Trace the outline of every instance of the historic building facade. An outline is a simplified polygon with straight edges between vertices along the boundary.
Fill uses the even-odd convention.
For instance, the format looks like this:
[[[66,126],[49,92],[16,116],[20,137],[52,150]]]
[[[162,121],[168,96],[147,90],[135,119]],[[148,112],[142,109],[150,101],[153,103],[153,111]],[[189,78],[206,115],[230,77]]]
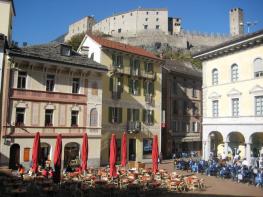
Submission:
[[[117,160],[120,161],[120,155],[121,137],[124,131],[128,132],[127,147],[128,160],[141,161],[145,161],[151,158],[152,143],[153,135],[158,135],[159,141],[159,147],[161,147],[161,71],[160,66],[161,60],[151,53],[141,48],[131,46],[115,42],[91,35],[86,35],[79,48],[80,53],[85,54],[89,57],[102,64],[108,66],[109,72],[103,78],[102,132],[101,157],[102,164],[107,164],[109,160],[109,151],[111,134],[115,132],[117,140],[117,147],[118,151]]]
[[[192,64],[188,62],[182,62],[174,60],[166,60],[162,67],[162,109],[164,114],[162,133],[162,151],[165,157],[169,158],[175,153],[185,153],[189,154],[192,150],[199,155],[201,154],[201,117],[202,119],[201,112],[202,86],[202,74],[200,70],[194,68]]]
[[[194,57],[203,61],[203,158],[208,159],[211,153],[216,156],[223,153],[239,154],[242,158],[246,158],[250,161],[252,157],[257,157],[262,148],[263,140],[263,44],[263,30],[243,36],[194,55]]]
[[[102,96],[102,75],[108,71],[106,67],[76,53],[69,46],[62,44],[46,44],[27,47],[8,49],[5,59],[4,71],[2,103],[1,135],[2,139],[1,148],[1,164],[9,164],[9,168],[14,168],[16,163],[21,163],[28,167],[31,160],[32,149],[34,137],[36,132],[40,132],[41,150],[41,161],[48,159],[53,160],[53,154],[55,147],[56,136],[62,133],[62,158],[64,166],[70,161],[80,159],[80,149],[82,142],[83,133],[87,132],[89,139],[89,155],[88,161],[91,166],[100,166],[100,155]]]

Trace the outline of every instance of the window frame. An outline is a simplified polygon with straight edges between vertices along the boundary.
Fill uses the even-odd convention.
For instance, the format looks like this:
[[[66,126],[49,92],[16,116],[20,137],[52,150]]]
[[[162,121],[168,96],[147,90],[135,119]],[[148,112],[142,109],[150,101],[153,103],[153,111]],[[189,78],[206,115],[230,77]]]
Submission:
[[[26,85],[27,79],[27,72],[25,71],[18,71],[17,84],[17,88],[20,89],[26,89],[26,87],[27,83]]]
[[[55,88],[55,75],[51,74],[47,74],[46,79],[46,91],[53,92],[54,92]]]
[[[76,110],[72,110],[71,113],[71,127],[78,127],[79,123],[79,111]],[[73,121],[73,118],[76,118],[75,123],[74,125]],[[75,113],[77,114],[72,114]]]
[[[72,93],[75,94],[79,94],[80,92],[80,78],[76,78],[72,78]],[[77,79],[77,81],[75,80]]]
[[[53,109],[45,109],[45,121],[44,119],[45,123],[44,121],[45,124],[43,124],[47,127],[53,127],[53,121],[54,115],[53,117],[54,111]],[[49,117],[51,121],[51,122],[48,123],[47,120],[47,116],[49,116]],[[48,111],[50,112],[52,113],[48,113]]]
[[[255,96],[255,102],[254,100],[255,104],[255,116],[263,116],[263,96]],[[260,103],[259,104],[259,105],[256,104]],[[259,107],[259,111],[258,109]],[[258,100],[260,101],[257,101]]]
[[[231,101],[232,115],[232,117],[239,117],[239,98],[232,98]]]
[[[215,67],[212,71],[212,85],[218,85],[219,77],[218,69],[216,68]]]
[[[213,100],[212,103],[212,117],[216,117],[214,118],[219,117],[219,101],[217,100]]]
[[[231,67],[231,81],[234,82],[238,81],[239,77],[238,66],[237,64],[233,64]]]
[[[21,107],[17,107],[16,110],[16,114],[15,125],[18,126],[24,126],[25,122],[24,124],[25,120],[25,108]],[[19,118],[20,120],[19,115],[22,115],[22,121],[18,121]],[[18,112],[18,109],[20,110],[20,109],[24,111]]]

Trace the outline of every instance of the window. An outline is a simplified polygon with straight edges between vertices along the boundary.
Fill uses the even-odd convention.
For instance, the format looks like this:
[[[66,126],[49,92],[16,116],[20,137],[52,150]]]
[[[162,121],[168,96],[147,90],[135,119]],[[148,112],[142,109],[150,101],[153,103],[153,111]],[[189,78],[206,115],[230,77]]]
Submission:
[[[195,98],[197,97],[197,91],[196,87],[193,87],[192,90],[192,97]]]
[[[239,77],[238,70],[238,65],[235,64],[231,66],[231,80],[232,82],[237,81]]]
[[[25,72],[19,71],[18,73],[17,88],[24,89],[26,88],[26,83],[27,73]]]
[[[30,161],[30,148],[24,148],[24,162],[26,162]]]
[[[255,98],[255,114],[258,116],[262,116],[263,114],[263,96],[258,96],[256,97]]]
[[[146,12],[147,16],[149,13],[150,12]]]
[[[233,98],[232,101],[232,116],[234,117],[238,117],[239,115],[239,99],[237,98]]]
[[[122,121],[122,108],[113,107],[109,107],[109,122],[112,123],[121,123]]]
[[[156,25],[156,29],[159,29],[161,27],[158,25]]]
[[[144,29],[148,29],[148,25],[144,25]]]
[[[256,78],[259,77],[263,77],[263,60],[260,58],[256,58],[254,61],[254,75]]]
[[[154,93],[154,82],[149,80],[145,80],[144,83],[144,95],[153,95]]]
[[[187,101],[184,101],[183,104],[183,114],[186,115],[188,114],[188,105]]]
[[[61,51],[60,51],[62,56],[70,56],[71,54],[71,47],[69,46],[61,45]],[[78,26],[78,30],[79,32],[79,28]]]
[[[134,15],[132,14],[134,13],[130,13],[130,16]]]
[[[115,77],[111,77],[110,80],[110,91],[115,92],[121,93],[123,90],[123,79],[122,77],[118,77],[114,76]]]
[[[152,152],[152,147],[153,139],[143,139],[143,155],[151,154]]]
[[[192,122],[192,132],[198,132],[198,123],[196,122]]]
[[[140,95],[140,80],[135,79],[131,79],[130,77],[129,82],[129,92],[136,96]]]
[[[130,68],[131,66],[130,72],[132,73],[129,73],[133,76],[139,76],[140,65],[140,61],[137,59],[131,58],[130,61]]]
[[[217,69],[213,69],[212,72],[212,85],[217,85],[218,83],[218,70]]]
[[[154,123],[154,111],[152,110],[143,110],[143,116],[144,120],[143,120],[146,125],[153,125]]]
[[[45,111],[45,126],[52,127],[53,125],[53,110],[47,109]]]
[[[113,66],[120,68],[124,67],[123,66],[123,57],[124,56],[120,55],[113,54],[112,56]]]
[[[95,108],[91,110],[90,115],[90,126],[98,126],[98,113],[96,109]]]
[[[71,111],[71,126],[73,127],[77,127],[78,125],[78,116],[79,112],[77,111]]]
[[[156,18],[156,21],[159,21],[159,18]]]
[[[46,91],[54,91],[55,77],[54,75],[47,75],[46,84]]]
[[[199,111],[198,107],[197,106],[198,104],[197,103],[193,103],[192,105],[192,109],[193,115],[198,115]]]
[[[73,78],[72,85],[72,93],[79,93],[80,85],[80,79],[78,78]]]
[[[149,63],[145,62],[144,64],[145,72],[148,73],[153,73],[153,63]]]
[[[188,122],[184,121],[182,123],[182,128],[183,132],[190,132],[190,124]]]
[[[160,12],[156,12],[156,15],[160,14],[158,13]]]
[[[177,101],[175,99],[173,102],[173,114],[178,114],[178,110]]]
[[[24,124],[24,118],[25,112],[25,108],[16,108],[16,120],[15,125],[18,126],[23,126]]]
[[[119,28],[118,31],[118,33],[121,33],[121,28]]]
[[[127,109],[127,120],[129,121],[136,122],[134,121],[139,121],[140,119],[139,115],[140,111],[139,109]]]
[[[97,96],[98,94],[98,86],[96,82],[93,82],[92,85],[92,95]]]
[[[145,21],[148,21],[148,18],[145,18]]]
[[[212,101],[212,116],[214,117],[218,117],[218,100],[214,100],[216,101]]]
[[[172,130],[173,132],[177,132],[178,130],[177,126],[177,122],[178,121],[174,120],[172,122]]]

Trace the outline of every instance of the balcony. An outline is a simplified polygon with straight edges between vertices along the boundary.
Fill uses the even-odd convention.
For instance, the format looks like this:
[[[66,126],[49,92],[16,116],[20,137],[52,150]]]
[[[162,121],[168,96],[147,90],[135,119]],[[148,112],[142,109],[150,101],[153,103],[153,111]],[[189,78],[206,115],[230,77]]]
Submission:
[[[139,69],[130,69],[130,75],[132,76],[139,77],[140,73]]]
[[[146,94],[145,97],[145,102],[148,104],[152,104],[153,98],[152,94]]]
[[[156,78],[156,73],[152,72],[148,72],[142,71],[141,73],[141,77],[148,79],[155,80]]]
[[[113,100],[117,100],[121,98],[121,91],[113,91],[112,94],[112,98]]]
[[[109,71],[113,74],[118,74],[116,73],[123,74],[125,73],[124,67],[122,66],[121,66],[110,65]]]
[[[87,99],[86,95],[80,94],[63,93],[59,92],[50,92],[33,90],[19,89],[12,89],[11,94],[11,99],[20,100],[35,101],[46,102],[65,103],[84,104],[86,104],[87,103]]]
[[[127,125],[128,128],[127,129],[129,133],[136,133],[141,131],[141,122],[137,121],[129,121]]]

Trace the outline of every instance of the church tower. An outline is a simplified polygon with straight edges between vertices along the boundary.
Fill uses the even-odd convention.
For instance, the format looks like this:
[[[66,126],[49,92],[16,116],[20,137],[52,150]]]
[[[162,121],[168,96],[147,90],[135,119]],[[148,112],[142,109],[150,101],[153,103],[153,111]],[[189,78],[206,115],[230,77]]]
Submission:
[[[229,14],[230,18],[230,32],[231,36],[239,36],[244,34],[244,27],[243,14],[243,10],[240,8],[235,8],[231,9]]]

